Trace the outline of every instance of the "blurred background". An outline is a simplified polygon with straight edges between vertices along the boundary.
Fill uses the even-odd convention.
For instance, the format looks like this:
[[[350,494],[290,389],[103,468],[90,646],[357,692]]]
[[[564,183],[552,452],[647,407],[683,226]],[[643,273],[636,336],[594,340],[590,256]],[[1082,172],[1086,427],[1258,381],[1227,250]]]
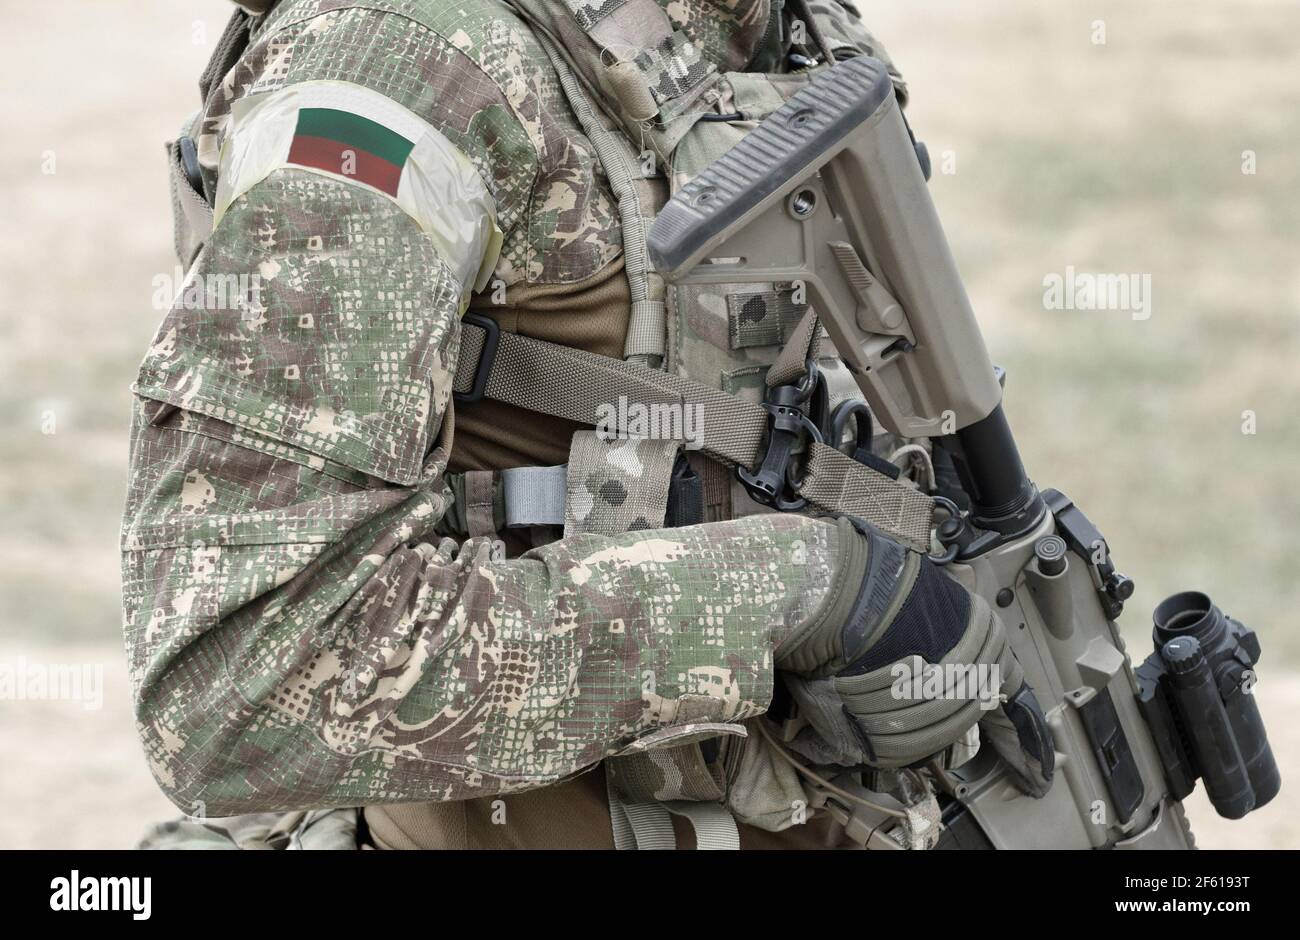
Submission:
[[[1006,406],[1033,478],[1070,494],[1105,532],[1118,566],[1139,585],[1122,621],[1134,657],[1148,653],[1151,608],[1170,591],[1198,587],[1259,632],[1265,649],[1257,693],[1285,782],[1279,799],[1240,822],[1221,821],[1198,792],[1188,803],[1194,830],[1204,847],[1300,847],[1300,819],[1285,809],[1300,772],[1300,645],[1298,553],[1300,424],[1300,71],[1295,64],[1298,0],[961,0],[857,0],[911,84],[910,122],[936,164],[932,188],[995,359],[1008,370]],[[163,145],[197,103],[197,79],[232,9],[226,0],[64,0],[56,5],[0,0],[4,55],[0,57],[0,525],[0,664],[51,663],[102,667],[102,703],[0,700],[0,847],[127,847],[149,821],[176,814],[151,779],[134,736],[119,625],[117,538],[124,487],[130,381],[162,314],[153,297],[174,266]],[[1149,317],[1136,320],[1130,312],[1046,309],[1044,278],[1077,271],[1150,275]]]

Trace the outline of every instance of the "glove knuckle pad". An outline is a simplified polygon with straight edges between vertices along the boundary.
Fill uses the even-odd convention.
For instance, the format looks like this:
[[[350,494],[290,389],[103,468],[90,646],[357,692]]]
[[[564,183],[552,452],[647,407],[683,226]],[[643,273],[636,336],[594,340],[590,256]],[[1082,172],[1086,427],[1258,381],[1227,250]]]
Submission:
[[[939,663],[966,635],[971,623],[972,599],[968,591],[933,565],[923,561],[919,566],[915,580],[908,595],[893,620],[879,638],[848,671],[854,673],[871,671],[909,656],[919,655],[931,663]]]

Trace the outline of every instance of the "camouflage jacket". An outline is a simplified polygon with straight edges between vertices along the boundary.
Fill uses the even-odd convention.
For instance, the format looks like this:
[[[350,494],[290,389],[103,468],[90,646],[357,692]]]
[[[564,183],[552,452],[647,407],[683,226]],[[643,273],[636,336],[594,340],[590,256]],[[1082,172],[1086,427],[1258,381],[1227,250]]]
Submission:
[[[733,722],[764,713],[773,690],[773,648],[824,603],[840,567],[842,528],[789,514],[608,537],[583,534],[501,560],[481,538],[458,544],[433,532],[448,509],[449,404],[462,310],[489,274],[509,284],[577,285],[618,259],[621,244],[613,198],[537,40],[502,0],[284,0],[258,24],[248,51],[208,98],[197,137],[204,184],[215,195],[215,227],[149,348],[136,380],[127,505],[122,536],[125,629],[139,728],[154,775],[181,809],[215,815],[392,802],[456,800],[553,784],[691,715]],[[214,303],[211,284],[253,274],[237,303]]]

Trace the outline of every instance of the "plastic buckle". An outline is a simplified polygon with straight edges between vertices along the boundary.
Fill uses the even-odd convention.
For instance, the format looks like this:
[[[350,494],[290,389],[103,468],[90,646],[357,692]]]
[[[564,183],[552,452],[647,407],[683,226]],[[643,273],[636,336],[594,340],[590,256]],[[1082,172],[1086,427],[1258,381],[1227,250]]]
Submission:
[[[484,396],[499,343],[500,329],[495,320],[481,315],[467,313],[462,318],[462,323],[477,327],[485,332],[485,336],[480,356],[475,369],[474,379],[470,390],[466,392],[453,392],[453,399],[458,403],[472,403],[481,400]]]
[[[769,414],[767,446],[756,472],[737,465],[736,475],[755,501],[782,511],[797,511],[807,506],[807,500],[796,494],[797,483],[795,454],[808,438],[822,444],[823,437],[816,423],[803,411],[802,406],[816,388],[817,378],[814,366],[807,381],[798,386],[790,385],[776,386],[768,390],[763,407]]]

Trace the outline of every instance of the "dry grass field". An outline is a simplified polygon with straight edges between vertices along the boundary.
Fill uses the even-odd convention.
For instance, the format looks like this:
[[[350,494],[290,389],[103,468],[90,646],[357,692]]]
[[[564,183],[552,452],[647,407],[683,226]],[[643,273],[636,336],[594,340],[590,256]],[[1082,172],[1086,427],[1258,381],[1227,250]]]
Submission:
[[[1151,607],[1168,592],[1198,586],[1260,632],[1266,653],[1257,690],[1288,785],[1300,774],[1300,728],[1288,721],[1300,704],[1299,539],[1300,375],[1300,74],[1293,49],[1300,22],[1298,0],[962,0],[858,0],[911,83],[910,121],[935,159],[934,192],[996,361],[1008,368],[1007,407],[1033,477],[1070,494],[1106,533],[1119,566],[1139,584],[1124,621],[1132,652],[1146,655]],[[104,704],[95,712],[71,702],[0,702],[0,847],[109,847],[130,845],[146,822],[170,811],[145,769],[132,728],[118,626],[117,527],[123,492],[130,377],[161,314],[151,303],[155,277],[173,269],[162,145],[196,103],[196,79],[229,13],[226,0],[68,0],[56,5],[0,0],[5,36],[0,73],[0,428],[0,660],[103,664]],[[1075,271],[1150,275],[1150,313],[1044,309],[1044,277]],[[1272,806],[1236,824],[1217,819],[1198,795],[1189,806],[1202,846],[1300,848],[1300,826],[1286,810],[1290,787]]]

